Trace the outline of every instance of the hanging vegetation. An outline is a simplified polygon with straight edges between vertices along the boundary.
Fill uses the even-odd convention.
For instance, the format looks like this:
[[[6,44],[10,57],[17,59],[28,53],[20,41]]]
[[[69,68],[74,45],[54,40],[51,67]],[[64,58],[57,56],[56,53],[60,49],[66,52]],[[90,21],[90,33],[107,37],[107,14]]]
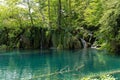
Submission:
[[[1,48],[6,46],[6,49],[11,49],[15,48],[24,49],[47,49],[51,48],[62,49],[79,49],[84,48],[84,44],[87,47],[85,48],[90,47],[93,45],[98,46],[103,46],[101,47],[111,50],[109,51],[119,52],[120,44],[120,27],[119,23],[120,19],[120,4],[119,0],[114,1],[112,0],[108,1],[104,0],[56,0],[4,0],[6,1],[2,0],[0,2],[0,44]],[[80,40],[83,39],[85,43],[82,43],[84,42]]]

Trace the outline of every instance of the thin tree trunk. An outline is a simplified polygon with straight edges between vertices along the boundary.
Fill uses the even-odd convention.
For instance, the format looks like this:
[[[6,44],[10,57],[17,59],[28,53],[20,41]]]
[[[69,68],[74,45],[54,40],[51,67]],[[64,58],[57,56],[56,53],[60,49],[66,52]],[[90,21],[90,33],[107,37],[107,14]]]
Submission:
[[[41,6],[40,2],[41,4],[41,0],[39,0],[39,13],[40,13],[42,17],[42,18],[43,27],[45,23],[46,25],[45,16],[42,10]],[[44,43],[43,38],[44,38],[43,33],[43,28],[41,28],[40,31],[40,44],[39,42],[41,51],[43,48],[43,41]]]
[[[50,0],[48,0],[48,11],[49,21],[49,25],[48,25],[50,29],[51,26],[51,22],[50,17],[51,13],[50,15],[50,8],[51,10],[50,5]]]
[[[30,1],[29,0],[27,1],[28,7],[29,15],[31,23],[32,28],[34,26],[33,19],[31,12],[31,8]]]
[[[69,2],[69,27],[73,26],[71,24],[71,0],[69,0],[68,4]]]
[[[31,5],[29,0],[27,2],[28,8],[29,14],[28,12],[30,19],[31,23],[31,27],[30,32],[31,32],[30,37],[30,44],[31,48],[34,48],[34,35],[33,37],[34,33],[34,25],[33,18],[31,12]]]
[[[61,12],[62,8],[61,5],[61,0],[58,0],[58,29],[61,29],[61,19],[62,15]]]

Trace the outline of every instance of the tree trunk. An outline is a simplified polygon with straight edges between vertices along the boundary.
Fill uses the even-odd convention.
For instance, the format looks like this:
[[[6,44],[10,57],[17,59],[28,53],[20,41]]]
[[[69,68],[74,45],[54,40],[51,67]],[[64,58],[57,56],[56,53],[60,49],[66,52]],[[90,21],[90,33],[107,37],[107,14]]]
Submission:
[[[50,16],[51,15],[50,12],[50,0],[48,0],[48,11],[49,21],[49,25],[48,23],[49,29],[51,27],[51,23]]]
[[[34,26],[33,19],[31,12],[31,8],[30,1],[28,0],[27,2],[29,14],[30,19],[31,23],[32,28]]]
[[[31,48],[34,48],[34,35],[33,37],[34,33],[34,25],[33,18],[31,12],[31,5],[29,0],[27,1],[28,9],[29,13],[28,13],[30,18],[31,24],[30,33],[31,31],[30,38],[30,44]]]
[[[69,0],[68,4],[69,2],[69,27],[73,26],[71,24],[71,0]]]
[[[61,6],[61,0],[58,0],[58,28],[60,31],[61,27],[61,18],[62,16],[61,11],[62,7]]]

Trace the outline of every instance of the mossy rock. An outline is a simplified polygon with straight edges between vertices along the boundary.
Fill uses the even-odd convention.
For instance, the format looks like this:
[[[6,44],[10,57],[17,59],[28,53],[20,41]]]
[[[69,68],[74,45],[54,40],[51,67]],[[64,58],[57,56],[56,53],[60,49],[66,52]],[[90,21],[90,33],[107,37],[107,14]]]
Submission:
[[[72,42],[72,48],[75,49],[81,49],[82,47],[81,42],[79,41],[80,40],[75,37],[73,37]]]
[[[61,44],[59,44],[57,48],[59,51],[59,49],[63,49],[63,45]]]
[[[7,48],[7,46],[5,45],[1,45],[0,48],[0,50],[6,50]]]

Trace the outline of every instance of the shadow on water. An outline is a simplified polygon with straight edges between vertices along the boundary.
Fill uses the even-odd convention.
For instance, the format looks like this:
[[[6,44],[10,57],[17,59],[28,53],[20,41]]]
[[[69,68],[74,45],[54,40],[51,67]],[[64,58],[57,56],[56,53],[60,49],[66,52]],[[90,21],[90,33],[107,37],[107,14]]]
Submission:
[[[9,52],[5,52],[0,55],[0,79],[7,80],[27,80],[31,79],[34,80],[38,79],[43,80],[64,80],[62,79],[69,80],[78,80],[82,75],[82,77],[86,75],[97,73],[111,71],[109,70],[119,69],[120,67],[120,59],[119,57],[107,55],[108,52],[106,51],[101,51],[93,49],[85,49],[81,50],[72,51],[62,50],[59,51],[55,50],[43,50],[42,52],[38,50],[21,51],[17,51],[17,50]]]

